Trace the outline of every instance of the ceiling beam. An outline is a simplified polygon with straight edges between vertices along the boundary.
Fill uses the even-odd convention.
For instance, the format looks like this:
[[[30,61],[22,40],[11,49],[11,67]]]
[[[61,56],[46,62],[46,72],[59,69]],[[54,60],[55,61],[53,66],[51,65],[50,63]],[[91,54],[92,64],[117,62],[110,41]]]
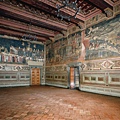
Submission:
[[[25,4],[30,5],[31,5],[36,8],[40,10],[45,12],[46,14],[50,14],[52,16],[57,17],[57,9],[55,5],[55,7],[51,6],[49,5],[51,4],[48,4],[38,0],[39,1],[31,0],[21,0],[19,1]],[[71,20],[69,22],[75,24],[79,23],[77,22],[80,21],[82,20],[80,19],[72,19],[71,17]],[[66,16],[70,16],[70,14],[68,14],[68,12],[63,11],[65,12],[61,11],[61,14],[65,14]],[[65,17],[62,21],[68,22],[68,18],[67,20]],[[61,19],[59,16],[58,19]]]
[[[40,22],[46,24],[46,27],[48,25],[49,26],[50,25],[54,27],[61,28],[59,29],[67,30],[68,25],[61,23],[62,22],[52,20],[48,18],[41,16],[43,15],[40,16],[39,14],[39,16],[33,13],[26,11],[14,6],[8,5],[10,4],[6,4],[2,2],[1,1],[0,8],[2,10],[6,10],[4,11],[12,12],[10,13],[16,15],[17,18],[18,15],[24,18],[32,20],[37,20],[35,21]]]
[[[86,0],[89,1],[94,4],[97,8],[99,8],[103,10],[107,8],[107,7],[111,9],[113,9],[113,7],[109,4],[104,1],[104,0]]]
[[[85,0],[85,1],[99,9],[107,16],[107,12],[106,14],[104,10],[107,8],[107,7],[111,9],[113,9],[113,7],[109,4],[102,0]]]
[[[111,1],[113,0],[104,0],[105,2],[112,6],[113,6],[114,2]]]
[[[0,17],[0,24],[3,25],[14,28],[17,28],[21,30],[32,31],[30,32],[42,34],[45,36],[46,34],[46,36],[50,36],[53,37],[54,36],[54,32],[52,31],[43,29],[32,25],[27,24],[20,22],[13,20],[15,21],[8,19],[7,19]]]
[[[16,28],[12,28],[14,27],[4,25],[0,25],[0,27],[5,29],[12,30],[18,32],[24,33],[23,37],[25,34],[25,36],[29,36],[30,35],[34,37],[37,36],[43,37],[47,39],[51,36],[47,36],[42,34],[36,33],[31,32],[33,31],[27,31],[22,29]]]
[[[12,30],[1,28],[0,29],[0,34],[12,36],[16,37],[21,38],[23,37],[25,33],[20,32]],[[38,36],[36,36],[37,40],[38,42],[38,40],[44,42],[47,40],[46,38]]]
[[[55,13],[57,15],[55,11],[56,11],[56,8],[53,7],[48,4],[45,3],[40,1],[32,0],[19,0],[19,2],[29,5],[33,5],[31,6],[34,7],[45,12],[45,13],[49,13],[50,15],[54,15],[55,17]]]
[[[25,18],[24,19],[20,16],[17,15],[17,17],[14,15],[13,15],[7,11],[7,12],[3,10],[0,9],[0,15],[3,17],[11,19],[17,21],[22,22],[26,24],[31,24],[35,26],[42,28],[40,29],[45,29],[46,30],[56,32],[56,31],[60,33],[63,29],[56,27],[55,27],[48,25],[45,24],[37,21],[36,20],[32,20]]]
[[[116,6],[116,5],[120,4],[120,0],[115,0],[117,1],[113,0],[104,0],[105,2],[112,6]]]

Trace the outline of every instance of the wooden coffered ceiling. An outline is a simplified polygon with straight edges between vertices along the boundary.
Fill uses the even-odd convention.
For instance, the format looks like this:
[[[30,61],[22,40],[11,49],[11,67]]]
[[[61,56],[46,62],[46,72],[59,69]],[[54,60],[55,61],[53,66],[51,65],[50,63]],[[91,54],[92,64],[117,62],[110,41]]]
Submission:
[[[79,8],[81,5],[81,9],[79,13],[80,14],[77,14],[76,18],[71,18],[70,22],[66,19],[61,20],[61,18],[59,17],[57,17],[57,10],[56,5],[62,5],[62,0],[0,0],[0,34],[2,35],[6,35],[21,38],[25,34],[29,34],[34,35],[37,37],[37,41],[44,42],[51,39],[52,38],[58,33],[64,34],[63,33],[62,31],[66,31],[69,26],[73,24],[80,26],[78,25],[80,24],[84,24],[85,21],[93,16],[94,16],[102,12],[107,15],[105,12],[106,7],[107,8],[109,8],[112,10],[115,3],[120,2],[120,0],[78,0],[77,5]],[[73,9],[69,8],[63,8],[62,10],[61,8],[61,13],[67,16],[74,16],[72,15],[76,12]],[[74,2],[76,0],[70,0],[70,2]]]

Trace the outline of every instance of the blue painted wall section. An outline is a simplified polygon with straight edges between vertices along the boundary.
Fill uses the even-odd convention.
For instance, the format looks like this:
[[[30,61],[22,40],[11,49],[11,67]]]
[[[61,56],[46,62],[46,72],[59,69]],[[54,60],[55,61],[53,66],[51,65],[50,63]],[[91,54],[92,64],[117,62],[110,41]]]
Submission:
[[[10,39],[5,38],[1,37],[0,38],[0,63],[8,63],[27,64],[28,59],[29,60],[34,61],[42,61],[44,58],[43,59],[44,55],[44,45],[40,44],[32,43],[26,41],[22,41]]]

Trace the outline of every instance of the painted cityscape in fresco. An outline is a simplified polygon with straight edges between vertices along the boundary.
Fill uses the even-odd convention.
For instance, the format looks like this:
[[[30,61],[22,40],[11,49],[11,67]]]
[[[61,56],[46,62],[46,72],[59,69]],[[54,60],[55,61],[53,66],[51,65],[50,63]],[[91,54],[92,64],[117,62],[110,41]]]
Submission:
[[[89,59],[103,58],[110,57],[115,57],[120,56],[120,15],[117,16],[117,17],[108,21],[105,21],[96,25],[93,26],[87,29],[86,30],[86,38],[90,39],[89,40],[89,46],[90,47],[86,48],[86,54],[85,58],[86,60]]]
[[[28,64],[26,63],[30,60],[31,61],[43,61],[44,54],[43,53],[44,49],[44,45],[40,44],[31,43],[26,41],[23,41],[15,40],[4,38],[1,37],[0,40],[0,62],[3,63],[15,63]]]

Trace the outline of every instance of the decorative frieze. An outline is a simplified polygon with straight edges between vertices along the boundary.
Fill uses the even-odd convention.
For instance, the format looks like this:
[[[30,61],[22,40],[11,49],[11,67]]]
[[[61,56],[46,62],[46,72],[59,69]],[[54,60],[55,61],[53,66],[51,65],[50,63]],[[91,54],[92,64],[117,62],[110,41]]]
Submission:
[[[103,70],[108,69],[112,70],[116,69],[120,69],[120,57],[115,57],[117,58],[109,58],[105,59],[95,60],[86,61],[81,65],[83,66],[81,66],[83,71],[90,70]]]
[[[0,71],[29,71],[30,69],[31,68],[27,65],[23,65],[15,64],[0,64]]]

